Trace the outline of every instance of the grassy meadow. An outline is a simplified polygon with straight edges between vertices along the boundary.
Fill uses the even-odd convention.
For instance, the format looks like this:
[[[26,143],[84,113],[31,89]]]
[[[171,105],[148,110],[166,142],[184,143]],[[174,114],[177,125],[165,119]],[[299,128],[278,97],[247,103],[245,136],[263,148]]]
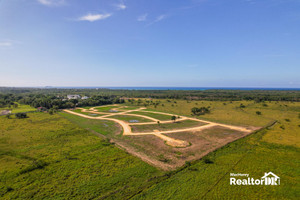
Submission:
[[[154,130],[165,131],[169,130],[180,129],[196,127],[201,126],[206,124],[201,122],[190,120],[182,120],[184,121],[180,121],[173,123],[158,124],[142,125],[131,125],[133,132],[151,132]]]
[[[136,120],[139,122],[151,122],[153,121],[146,118],[133,116],[127,115],[115,115],[113,116],[109,116],[109,118],[112,118],[121,120],[125,121],[129,123],[132,123],[129,121]]]
[[[156,113],[152,113],[140,111],[134,111],[129,113],[134,114],[136,114],[143,115],[157,119],[162,121],[166,121],[171,120],[171,116],[169,115],[160,114]]]
[[[31,113],[27,119],[8,119],[5,117],[0,117],[0,125],[1,129],[0,138],[0,199],[69,199],[73,198],[78,199],[99,199],[107,197],[120,199],[129,197],[146,187],[153,184],[155,180],[153,177],[164,174],[162,172],[100,138],[73,123],[59,115],[51,115],[44,113]],[[105,133],[107,126],[97,126],[97,130],[101,133]]]
[[[15,103],[19,106],[17,107],[16,108],[12,106],[13,107],[8,108],[10,107],[0,108],[0,112],[2,110],[7,110],[7,109],[11,110],[13,114],[17,113],[26,112],[36,111],[37,109],[33,107],[29,106],[31,105],[26,105],[17,103]]]

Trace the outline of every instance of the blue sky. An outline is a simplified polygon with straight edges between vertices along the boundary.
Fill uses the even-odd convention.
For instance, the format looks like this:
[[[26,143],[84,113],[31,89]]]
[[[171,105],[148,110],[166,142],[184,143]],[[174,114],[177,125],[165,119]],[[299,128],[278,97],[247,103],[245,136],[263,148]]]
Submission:
[[[139,86],[218,87],[300,87],[300,0],[122,0],[0,0],[0,86]]]

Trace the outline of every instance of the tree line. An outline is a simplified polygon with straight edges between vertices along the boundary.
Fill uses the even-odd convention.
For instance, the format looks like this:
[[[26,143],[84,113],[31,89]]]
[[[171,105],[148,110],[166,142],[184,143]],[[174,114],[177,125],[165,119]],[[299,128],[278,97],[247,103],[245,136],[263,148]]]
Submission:
[[[118,99],[122,98],[141,98],[164,99],[182,99],[190,101],[193,100],[226,101],[253,100],[257,102],[270,101],[300,101],[300,90],[224,90],[226,89],[218,90],[214,89],[202,90],[136,90],[98,89],[72,89],[52,88],[48,89],[42,88],[18,88],[0,87],[0,107],[4,107],[8,105],[13,105],[14,102],[22,102],[26,104],[29,104],[35,107],[41,106],[49,108],[55,105],[61,108],[67,108],[72,107],[77,104],[81,106],[87,106],[102,105],[110,103],[118,103]],[[88,96],[92,98],[83,101],[79,100],[75,101],[70,100],[62,101],[63,97],[65,98],[68,94],[77,94],[83,96]]]
[[[46,94],[31,94],[27,95],[13,94],[0,94],[0,107],[9,107],[14,106],[16,101],[17,103],[29,105],[36,108],[41,107],[43,107],[49,109],[53,108],[58,109],[73,108],[77,106],[79,107],[90,106],[94,106],[112,104],[124,103],[124,100],[123,100],[116,96],[112,95],[113,96],[94,95],[87,99],[66,99],[65,96],[54,95]]]

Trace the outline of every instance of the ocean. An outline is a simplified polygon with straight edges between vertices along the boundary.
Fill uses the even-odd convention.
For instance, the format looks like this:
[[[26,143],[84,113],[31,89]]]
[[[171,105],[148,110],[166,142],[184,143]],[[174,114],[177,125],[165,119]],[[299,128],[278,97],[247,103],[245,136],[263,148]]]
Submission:
[[[99,86],[99,87],[94,86],[92,87],[47,87],[50,88],[55,88],[74,89],[105,89],[124,90],[300,90],[300,88],[268,88],[246,87],[103,87]]]

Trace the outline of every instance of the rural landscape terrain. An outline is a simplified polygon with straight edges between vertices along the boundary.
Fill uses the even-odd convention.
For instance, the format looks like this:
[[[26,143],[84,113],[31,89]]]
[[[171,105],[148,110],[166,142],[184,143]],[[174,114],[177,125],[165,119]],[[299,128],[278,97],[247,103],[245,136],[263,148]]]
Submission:
[[[238,199],[242,196],[247,196],[247,199],[298,199],[300,168],[299,164],[300,120],[300,91],[187,91],[183,92],[159,91],[99,90],[35,89],[1,88],[0,101],[3,116],[0,116],[0,160],[0,199],[159,199]],[[229,184],[230,173],[247,173],[259,179],[264,173],[270,171],[281,177],[281,183],[277,186],[249,186],[237,185],[233,186]],[[67,96],[71,93],[76,93],[89,98],[77,99],[77,95]]]
[[[300,200],[300,0],[0,0],[0,200],[203,200]]]

